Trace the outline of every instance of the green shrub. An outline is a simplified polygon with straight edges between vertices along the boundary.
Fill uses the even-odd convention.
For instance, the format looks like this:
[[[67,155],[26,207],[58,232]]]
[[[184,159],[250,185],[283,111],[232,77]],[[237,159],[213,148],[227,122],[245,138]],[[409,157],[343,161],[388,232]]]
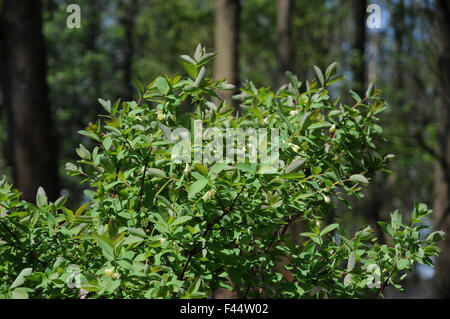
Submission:
[[[382,154],[376,145],[382,137],[377,115],[386,108],[379,91],[370,87],[363,99],[353,92],[354,106],[341,105],[338,99],[331,101],[328,86],[339,79],[334,74],[337,64],[333,64],[323,73],[316,67],[317,80],[303,84],[291,73],[287,73],[289,84],[274,92],[267,88],[257,88],[248,81],[235,98],[239,103],[238,113],[216,95],[217,91],[235,89],[223,81],[215,82],[205,76],[205,65],[215,57],[199,46],[194,57],[182,56],[188,76],[160,76],[146,87],[139,85],[139,101],[111,102],[98,99],[106,111],[99,121],[80,132],[94,141],[92,150],[82,145],[76,150],[81,160],[65,165],[69,175],[80,175],[87,186],[85,193],[89,200],[74,212],[65,206],[65,197],[49,203],[42,187],[37,192],[36,205],[19,200],[20,193],[3,179],[0,189],[1,210],[0,227],[0,297],[7,298],[95,298],[203,298],[222,287],[237,291],[242,298],[324,298],[381,296],[387,284],[401,289],[400,282],[414,262],[432,265],[431,257],[440,252],[435,244],[444,235],[439,231],[421,239],[421,219],[432,212],[422,204],[416,204],[409,223],[405,225],[400,212],[393,213],[390,223],[379,222],[390,245],[378,243],[369,226],[350,235],[337,223],[328,224],[336,203],[351,196],[362,197],[361,190],[378,170],[384,169],[391,156]],[[221,150],[228,149],[219,142],[225,129],[233,129],[238,138],[228,146],[235,150],[239,160],[221,161]],[[294,240],[285,231],[294,222],[303,230]],[[195,140],[195,126],[205,128],[202,144]],[[204,154],[204,160],[190,163],[183,161]],[[286,280],[280,272],[290,270],[293,280]],[[277,267],[282,257],[289,257],[287,264]],[[240,134],[248,135],[243,145]],[[256,140],[251,132],[259,132]]]

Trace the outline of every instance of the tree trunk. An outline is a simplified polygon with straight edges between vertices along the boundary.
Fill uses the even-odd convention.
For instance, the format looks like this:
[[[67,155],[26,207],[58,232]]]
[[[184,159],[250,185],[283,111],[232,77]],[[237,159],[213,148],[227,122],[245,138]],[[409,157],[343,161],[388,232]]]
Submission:
[[[122,24],[124,28],[125,32],[125,43],[123,47],[123,56],[124,54],[123,68],[124,76],[123,74],[124,88],[124,100],[132,100],[134,93],[134,87],[132,81],[132,66],[134,51],[133,34],[137,12],[137,0],[130,0],[128,1],[122,1],[121,4],[123,8],[124,12],[124,16],[122,20]]]
[[[277,54],[278,62],[277,79],[277,83],[279,87],[287,83],[287,81],[285,73],[291,68],[292,52],[292,28],[291,13],[293,9],[292,6],[292,0],[277,0],[278,7],[277,12]]]
[[[446,238],[440,246],[442,251],[437,261],[437,271],[435,279],[435,296],[441,298],[450,298],[450,205],[449,199],[450,197],[450,89],[450,4],[448,0],[435,0],[435,30],[437,50],[437,67],[438,73],[437,90],[438,94],[437,103],[437,123],[438,163],[436,166],[434,208],[437,228],[442,228],[447,234]]]
[[[405,89],[404,80],[404,73],[403,71],[404,67],[403,63],[404,49],[403,51],[404,43],[404,36],[406,31],[405,26],[405,18],[406,20],[405,9],[406,11],[404,0],[400,0],[396,6],[393,16],[394,35],[395,43],[395,57],[394,59],[397,70],[395,73],[396,90],[400,90],[399,98],[399,102],[404,103],[404,87]]]
[[[353,53],[351,59],[351,66],[353,77],[353,86],[358,94],[362,95],[365,89],[367,80],[366,77],[365,52],[367,36],[366,27],[366,20],[367,0],[352,0],[353,17],[354,25],[354,32]]]
[[[218,55],[215,60],[214,67],[214,80],[226,79],[228,83],[234,84],[238,88],[239,82],[239,57],[238,53],[239,39],[239,23],[240,9],[241,9],[239,0],[216,0],[215,17],[215,51]],[[233,106],[233,102],[231,98],[234,92],[230,91],[221,91],[218,96],[225,100]]]
[[[9,149],[11,154],[15,186],[23,193],[23,199],[34,202],[36,195],[37,188],[42,185],[50,199],[55,199],[59,193],[57,152],[56,141],[51,134],[52,122],[50,113],[46,77],[46,55],[44,39],[41,31],[42,23],[41,1],[13,0],[3,0],[2,27],[2,50],[1,54],[3,69],[2,76],[5,108],[7,113],[8,123],[8,135]]]
[[[215,15],[215,52],[218,54],[215,60],[214,67],[214,80],[226,79],[228,83],[233,84],[238,88],[239,82],[239,57],[238,53],[239,39],[239,28],[240,4],[239,0],[216,0]],[[238,294],[221,288],[215,291],[213,297],[216,299],[231,299],[239,298]],[[234,105],[234,102],[231,98],[234,92],[230,91],[218,91],[219,97],[227,101],[230,105]]]
[[[90,54],[94,58],[88,65],[88,80],[90,83],[89,90],[87,95],[94,98],[91,105],[87,105],[87,107],[84,111],[84,116],[79,118],[80,121],[79,126],[84,127],[86,123],[95,120],[98,113],[99,107],[97,101],[97,97],[102,97],[102,66],[96,57],[100,50],[99,50],[97,42],[102,30],[102,12],[104,9],[105,3],[101,0],[90,0],[89,3],[84,10],[82,14],[82,18],[85,22],[83,27],[85,39],[85,44],[86,54]]]
[[[379,35],[378,33],[371,35],[369,51],[368,76],[367,74],[368,82],[371,83],[376,84],[377,76],[377,69],[378,49]],[[366,85],[366,81],[362,81],[364,82],[360,82],[360,89],[359,87],[360,93],[359,93],[361,96],[364,92],[365,94],[364,90]]]

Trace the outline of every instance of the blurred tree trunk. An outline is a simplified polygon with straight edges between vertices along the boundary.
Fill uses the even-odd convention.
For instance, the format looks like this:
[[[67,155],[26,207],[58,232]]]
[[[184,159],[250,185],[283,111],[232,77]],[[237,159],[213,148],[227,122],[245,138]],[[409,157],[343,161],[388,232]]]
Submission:
[[[406,11],[404,0],[400,0],[396,5],[393,15],[394,38],[395,40],[395,57],[394,59],[396,68],[395,77],[396,87],[397,91],[400,91],[398,95],[399,97],[399,102],[403,104],[404,100],[404,90],[405,86],[404,75],[403,68],[404,70],[403,59],[404,52],[403,48],[404,46],[405,24],[405,9]]]
[[[237,88],[239,84],[239,54],[238,50],[239,42],[239,19],[241,7],[239,0],[216,0],[215,15],[215,51],[218,55],[215,60],[214,67],[214,80],[226,79],[228,83],[234,84]],[[234,92],[230,91],[221,91],[218,95],[232,105],[234,104],[231,98]]]
[[[239,54],[238,50],[239,42],[239,18],[241,9],[239,0],[216,0],[215,13],[215,52],[218,54],[215,60],[214,67],[214,80],[226,79],[228,83],[234,84],[237,88],[239,84]],[[214,292],[214,299],[220,299],[239,298],[238,294],[221,288]],[[234,105],[233,100],[231,98],[234,92],[230,91],[218,91],[219,97],[227,101],[230,105]]]
[[[132,66],[133,62],[134,50],[133,34],[136,20],[137,12],[137,0],[123,0],[121,4],[124,15],[121,22],[125,31],[125,43],[123,47],[123,56],[124,54],[123,68],[124,76],[123,74],[124,88],[124,99],[129,100],[133,99],[134,91],[134,87],[132,81]]]
[[[13,0],[4,0],[1,20],[2,26],[2,50],[1,55],[3,68],[2,75],[4,101],[8,122],[8,136],[9,150],[11,154],[15,186],[23,193],[23,199],[34,202],[38,186],[43,186],[47,194],[51,199],[55,199],[59,193],[57,149],[56,142],[52,135],[52,123],[49,105],[46,77],[46,55],[44,39],[41,31],[42,23],[41,1]]]
[[[367,77],[369,83],[373,83],[374,85],[376,84],[377,76],[377,65],[378,53],[379,39],[379,35],[380,34],[376,33],[372,35],[370,40],[369,53],[368,74]],[[360,84],[360,95],[365,94],[365,89],[366,83],[365,81]]]
[[[378,34],[373,34],[370,39],[369,56],[369,69],[366,68],[366,60],[365,55],[367,38],[366,23],[366,18],[367,0],[352,0],[352,7],[354,28],[353,51],[351,66],[353,77],[353,85],[354,89],[360,96],[364,97],[366,84],[368,79],[375,84],[376,79],[376,75],[378,43]],[[368,190],[369,194],[364,202],[364,207],[362,210],[367,219],[369,224],[374,231],[374,235],[378,238],[379,242],[383,242],[384,240],[379,224],[376,222],[380,220],[386,196],[384,193],[385,189],[381,186],[387,183],[385,175],[380,175],[375,178],[374,183],[371,184]]]
[[[88,71],[89,77],[88,79],[91,83],[89,96],[95,96],[100,97],[102,96],[101,69],[101,65],[97,59],[99,51],[97,44],[97,40],[101,31],[101,13],[103,9],[103,5],[102,0],[90,0],[88,5],[82,15],[84,18],[85,23],[83,28],[86,39],[85,46],[87,52],[86,56],[91,56]],[[86,123],[91,121],[96,118],[98,109],[98,104],[95,98],[85,111],[85,117],[80,117],[80,126],[84,127]]]
[[[450,90],[450,4],[448,0],[435,0],[435,30],[437,50],[437,67],[438,73],[437,90],[438,94],[437,103],[437,134],[438,152],[437,150],[438,163],[436,166],[434,208],[437,228],[442,228],[447,234],[446,238],[441,245],[442,251],[437,262],[437,273],[435,279],[435,291],[436,297],[443,298],[450,298],[450,204],[449,200],[450,196]]]
[[[292,52],[292,28],[291,13],[293,9],[292,6],[292,0],[277,0],[278,7],[277,12],[277,54],[278,60],[277,83],[279,87],[287,83],[287,81],[285,73],[291,68]]]
[[[351,59],[351,66],[353,77],[353,86],[358,94],[362,95],[365,90],[367,79],[366,80],[367,75],[365,61],[365,52],[367,36],[366,27],[366,20],[367,0],[352,0],[352,4],[354,28],[353,53]]]

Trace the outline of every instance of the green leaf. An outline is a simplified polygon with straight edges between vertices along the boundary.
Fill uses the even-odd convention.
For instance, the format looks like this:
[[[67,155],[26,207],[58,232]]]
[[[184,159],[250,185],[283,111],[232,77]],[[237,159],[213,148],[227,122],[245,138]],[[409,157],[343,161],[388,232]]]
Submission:
[[[110,138],[109,136],[105,138],[103,142],[103,144],[105,151],[108,151],[112,145],[112,141],[111,136]]]
[[[155,83],[160,92],[164,95],[165,95],[169,92],[170,88],[169,84],[165,78],[163,77],[159,77],[156,79],[156,83]]]
[[[445,237],[445,233],[442,231],[436,231],[431,233],[427,236],[426,240],[429,241],[435,242],[435,243],[444,239]]]
[[[91,132],[85,130],[81,130],[77,132],[80,133],[78,134],[89,137],[97,141],[100,141],[99,137],[95,134]]]
[[[346,287],[350,286],[353,282],[352,278],[353,278],[352,274],[347,274],[344,278],[344,287]]]
[[[357,174],[353,175],[349,178],[351,182],[352,181],[358,183],[365,184],[365,185],[369,184],[369,182],[366,177],[360,174]]]
[[[48,205],[47,195],[42,187],[39,187],[37,192],[36,199],[37,206],[42,209],[46,206]]]
[[[194,86],[197,87],[199,86],[204,78],[206,70],[205,67],[202,67],[199,72],[196,79],[195,78]]]
[[[306,159],[297,159],[299,160],[294,160],[290,165],[286,167],[285,172],[287,174],[288,174],[294,171],[298,171],[299,168],[303,166],[303,165],[306,161]]]
[[[355,101],[359,103],[359,101],[360,103],[362,99],[361,98],[355,91],[351,90],[350,91],[349,89],[350,93],[355,100]]]
[[[352,251],[349,256],[347,266],[347,272],[351,272],[354,269],[356,261],[356,257],[354,252]]]
[[[296,76],[289,71],[286,71],[286,76],[291,85],[296,89],[299,89],[300,85],[301,85],[298,80],[297,76]]]
[[[204,165],[197,163],[195,163],[194,166],[194,170],[198,171],[200,173],[204,176],[207,177],[208,175],[208,170]]]
[[[113,280],[115,279],[111,279],[107,278],[109,279],[106,281],[104,288],[105,286],[106,291],[110,292],[114,292],[120,285],[121,284],[121,280],[119,279]]]
[[[188,198],[190,199],[194,198],[196,194],[202,190],[208,183],[208,181],[206,180],[198,180],[189,186],[188,194]]]
[[[325,77],[327,81],[333,74],[336,70],[338,66],[338,64],[339,63],[335,62],[328,66],[327,70],[326,68]]]
[[[197,65],[198,67],[202,66],[213,60],[217,54],[215,53],[208,53],[204,55],[199,59],[198,58]]]
[[[218,175],[219,174],[224,170],[228,168],[229,166],[225,163],[215,163],[210,169],[209,174],[210,176],[214,174]]]
[[[182,224],[188,221],[193,218],[190,216],[182,216],[178,218],[175,221],[170,224],[171,227],[174,226]]]
[[[80,143],[79,148],[76,149],[77,154],[81,157],[79,158],[81,158],[85,160],[91,160],[91,155],[89,151],[81,144]]]
[[[223,82],[225,83],[221,83],[218,85],[218,89],[223,90],[228,90],[226,91],[235,90],[235,86],[233,84],[227,83]]]
[[[28,299],[29,297],[28,293],[25,291],[14,290],[12,293],[11,298],[12,299]]]
[[[161,170],[156,168],[148,168],[147,171],[148,175],[154,177],[162,179],[167,177],[167,176],[164,171]]]
[[[169,141],[170,142],[172,138],[172,132],[170,128],[162,124],[158,123],[158,125],[167,141]]]
[[[316,66],[314,66],[314,69],[316,73],[322,87],[323,87],[325,83],[324,76],[321,70]]]
[[[191,65],[196,65],[196,61],[189,56],[187,55],[182,55],[179,57],[188,63],[193,64]]]
[[[317,234],[309,232],[303,232],[299,234],[300,236],[312,238],[318,238],[319,236]]]
[[[88,206],[89,206],[90,202],[86,202],[86,203],[81,206],[81,207],[77,209],[74,215],[75,220],[76,219],[85,211]]]
[[[10,289],[12,289],[21,286],[25,281],[25,276],[29,276],[32,274],[33,270],[32,268],[24,268],[20,273],[10,287]]]
[[[188,73],[190,77],[195,78],[197,78],[196,77],[198,73],[197,67],[191,63],[183,62],[183,65],[185,69]],[[190,86],[189,84],[188,86]]]
[[[114,241],[118,234],[118,227],[114,219],[112,218],[110,218],[108,224],[108,231],[109,239],[112,241]]]
[[[109,238],[105,236],[95,235],[94,236],[97,240],[97,242],[101,249],[104,256],[109,260],[114,260],[114,245]]]
[[[402,270],[406,269],[409,265],[410,264],[408,260],[403,258],[399,260],[397,264],[397,268],[400,270]]]
[[[330,232],[339,227],[339,224],[335,223],[336,224],[331,224],[325,227],[320,233],[320,237],[324,236],[325,235]]]
[[[55,202],[56,209],[62,209],[68,198],[68,196],[66,195],[62,195],[64,196],[59,197]]]
[[[394,232],[401,227],[402,223],[402,217],[401,213],[397,210],[395,212],[391,214],[391,226]]]
[[[196,48],[196,50],[194,54],[194,59],[198,61],[202,56],[203,50],[201,44],[202,43],[199,43]]]
[[[129,227],[128,230],[130,233],[131,234],[139,237],[146,238],[147,238],[147,233],[141,228],[137,228]]]
[[[124,245],[130,245],[142,242],[145,240],[141,237],[135,236],[129,236],[125,238],[123,242]]]
[[[111,102],[109,101],[110,100],[106,101],[100,98],[98,98],[98,101],[105,110],[109,113],[111,113]]]
[[[368,98],[372,97],[374,90],[374,84],[371,82],[368,87],[367,91],[366,92],[366,97]]]
[[[273,167],[274,166],[264,165],[264,164],[258,169],[257,174],[266,175],[271,175],[278,174],[278,172],[277,168]]]

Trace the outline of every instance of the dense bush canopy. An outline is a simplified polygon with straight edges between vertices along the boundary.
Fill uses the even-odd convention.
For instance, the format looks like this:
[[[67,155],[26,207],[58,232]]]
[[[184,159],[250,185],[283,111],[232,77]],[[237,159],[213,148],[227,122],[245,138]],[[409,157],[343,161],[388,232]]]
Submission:
[[[382,296],[387,284],[401,289],[399,283],[414,262],[432,265],[431,257],[439,253],[435,243],[444,235],[438,231],[425,238],[421,236],[421,219],[432,212],[423,204],[416,204],[408,222],[399,211],[392,213],[390,223],[380,222],[386,243],[376,240],[369,225],[350,235],[338,222],[343,205],[349,196],[362,197],[362,189],[392,156],[379,149],[379,141],[383,138],[377,115],[386,108],[379,91],[370,86],[364,98],[351,91],[354,105],[342,105],[339,98],[332,99],[328,86],[341,79],[335,75],[337,64],[333,63],[325,71],[315,68],[317,80],[301,83],[291,72],[287,73],[288,84],[275,92],[268,88],[258,88],[248,81],[235,97],[238,112],[217,96],[218,91],[235,89],[224,81],[215,82],[207,77],[205,66],[215,57],[199,45],[193,57],[181,56],[188,76],[160,76],[147,86],[139,85],[140,100],[111,102],[99,99],[106,112],[80,133],[94,140],[92,148],[81,145],[77,150],[80,160],[66,165],[67,174],[82,177],[88,201],[74,212],[65,206],[66,196],[49,203],[42,187],[37,192],[36,205],[19,200],[20,193],[3,179],[0,190],[0,296],[10,298],[165,298],[202,298],[221,287],[236,291],[243,298],[263,298],[359,297]],[[294,224],[301,229],[300,235],[293,239],[286,230]],[[221,142],[228,132],[235,134],[230,144]]]

